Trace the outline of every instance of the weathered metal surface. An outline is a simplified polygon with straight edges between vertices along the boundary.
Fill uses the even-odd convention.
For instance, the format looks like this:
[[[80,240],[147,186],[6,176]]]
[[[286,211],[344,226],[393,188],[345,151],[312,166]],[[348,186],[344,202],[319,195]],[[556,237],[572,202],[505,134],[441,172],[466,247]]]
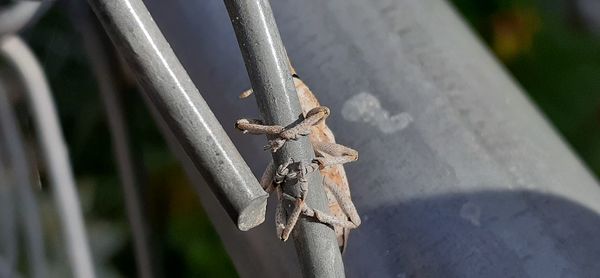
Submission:
[[[600,226],[600,187],[523,94],[521,90],[492,57],[445,2],[437,0],[350,0],[304,1],[280,0],[273,2],[274,13],[288,52],[298,72],[325,105],[333,111],[327,122],[338,140],[361,151],[360,161],[346,167],[355,203],[363,220],[363,225],[352,233],[344,258],[347,277],[593,277],[600,273],[600,239],[596,236]],[[238,93],[250,87],[224,5],[218,1],[166,1],[147,0],[150,10],[199,88],[210,93],[207,100],[223,123],[258,114],[255,108],[237,99]],[[221,220],[223,214],[214,208],[215,200],[203,193],[202,200],[242,277],[297,277],[299,272],[294,253],[273,236],[272,221],[244,234],[237,232]],[[271,157],[261,150],[264,138],[241,136],[232,127],[227,130],[256,175],[260,175]],[[207,187],[198,182],[200,193]]]
[[[196,88],[151,17],[141,0],[112,1],[108,0],[88,0],[90,4],[119,51],[135,74],[149,104],[155,107],[161,118],[167,123],[168,131],[172,133],[205,179],[209,181],[210,187],[239,229],[247,230],[263,222],[267,196],[204,100]]]

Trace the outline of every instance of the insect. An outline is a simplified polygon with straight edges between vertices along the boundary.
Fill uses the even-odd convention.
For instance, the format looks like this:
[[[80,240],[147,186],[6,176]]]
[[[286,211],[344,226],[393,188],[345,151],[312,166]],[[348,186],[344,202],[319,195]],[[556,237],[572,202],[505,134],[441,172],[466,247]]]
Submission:
[[[246,133],[255,134],[265,134],[269,139],[269,143],[265,148],[275,152],[289,140],[296,140],[302,136],[308,136],[315,152],[315,159],[309,163],[289,161],[276,167],[272,160],[260,180],[263,189],[269,193],[276,191],[279,201],[276,214],[276,223],[277,233],[281,240],[286,241],[300,216],[301,215],[312,217],[323,223],[333,226],[342,252],[348,239],[349,230],[357,227],[361,224],[361,220],[351,199],[348,182],[343,164],[358,160],[358,152],[352,149],[336,143],[334,134],[325,123],[325,119],[329,116],[330,111],[326,106],[321,106],[316,97],[292,69],[294,83],[300,102],[304,118],[300,123],[290,127],[264,125],[261,120],[251,119],[241,119],[236,122],[236,128]],[[305,176],[318,169],[323,177],[323,182],[331,215],[308,207],[304,201],[308,189]],[[290,196],[282,192],[282,184],[287,179],[297,179],[301,187],[302,194],[298,196]],[[286,218],[283,203],[284,198],[290,200],[294,205],[294,209]],[[241,93],[240,98],[246,98],[252,94],[252,89]]]

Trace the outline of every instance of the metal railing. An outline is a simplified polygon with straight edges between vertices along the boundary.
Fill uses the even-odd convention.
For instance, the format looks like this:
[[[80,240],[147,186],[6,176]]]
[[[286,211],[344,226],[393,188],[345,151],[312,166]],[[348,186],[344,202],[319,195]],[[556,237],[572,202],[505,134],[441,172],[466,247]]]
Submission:
[[[151,109],[159,114],[159,119],[183,148],[239,229],[246,231],[264,222],[267,196],[181,65],[142,2],[138,0],[111,1],[91,0],[89,2],[118,50],[135,74]],[[17,5],[8,15],[17,16],[21,19],[19,28],[14,28],[2,37],[2,48],[5,58],[10,61],[23,81],[34,118],[40,143],[49,168],[56,201],[60,211],[73,272],[76,277],[94,277],[94,272],[72,173],[66,154],[65,146],[44,75],[30,50],[20,39],[12,34],[29,22],[44,4],[37,2]],[[234,20],[242,53],[246,60],[248,71],[259,100],[259,105],[268,122],[286,125],[296,120],[301,115],[287,60],[268,1],[225,1]],[[77,24],[90,52],[93,64],[96,68],[102,94],[108,114],[130,220],[133,228],[139,271],[143,277],[152,277],[147,239],[137,196],[126,130],[114,96],[115,90],[109,76],[103,76],[106,70],[101,51],[91,48],[99,42],[90,22],[82,13],[84,9],[79,3],[71,6],[72,16]],[[344,277],[343,266],[333,230],[326,225],[302,219],[293,234],[306,277]],[[307,139],[288,144],[273,157],[278,164],[291,158],[298,160],[313,159],[314,153]],[[309,205],[324,211],[328,210],[324,191],[315,177],[310,185],[312,189],[308,199]],[[43,251],[36,252],[41,262],[31,264],[39,277],[44,277]],[[44,247],[38,241],[32,240],[35,246]],[[27,171],[24,163],[19,169]]]
[[[354,190],[358,207],[364,208],[365,226],[353,235],[353,244],[346,254],[346,270],[353,275],[408,277],[412,275],[441,276],[544,276],[549,273],[570,273],[593,276],[599,272],[594,261],[599,242],[589,235],[598,228],[600,190],[597,183],[531,105],[522,92],[479,44],[444,1],[353,1],[341,0],[300,2],[283,0],[273,3],[278,15],[286,19],[281,26],[297,56],[307,58],[297,62],[298,69],[308,69],[305,75],[324,91],[324,99],[343,108],[341,117],[331,119],[342,137],[365,150],[361,165],[369,165],[347,174],[358,185]],[[238,228],[249,229],[263,221],[266,197],[210,111],[141,1],[90,1],[119,50],[128,60],[144,88],[148,106],[154,110],[165,127],[167,137],[174,137],[196,170],[202,173]],[[267,1],[232,1],[226,1],[262,112],[266,121],[286,125],[299,112],[288,79],[286,59]],[[223,234],[240,236],[230,239],[229,250],[241,275],[298,276],[296,256],[289,255],[280,244],[267,244],[277,240],[271,232],[230,233],[234,226],[217,225]],[[301,223],[294,237],[304,276],[343,276],[337,252],[327,258],[323,252],[333,246],[325,227],[312,223]],[[273,158],[281,162],[290,155],[309,159],[311,152],[305,141],[301,141]],[[211,56],[206,51],[197,55],[214,65],[228,58]],[[216,14],[222,6],[209,2],[200,16]],[[323,206],[319,191],[312,190],[310,201],[312,206]],[[223,73],[199,75],[198,79],[224,81]],[[199,34],[211,36],[232,35],[222,29]],[[225,165],[215,170],[215,150]],[[263,48],[246,43],[253,40],[268,42]],[[228,49],[218,53],[231,56],[239,52]],[[239,65],[227,65],[223,71],[238,70]],[[366,107],[387,116],[377,118]],[[270,91],[266,83],[276,85],[278,89]],[[277,100],[276,106],[266,97],[270,95]],[[391,109],[402,112],[392,117]],[[0,260],[0,269],[8,264]],[[321,28],[330,30],[324,36]]]

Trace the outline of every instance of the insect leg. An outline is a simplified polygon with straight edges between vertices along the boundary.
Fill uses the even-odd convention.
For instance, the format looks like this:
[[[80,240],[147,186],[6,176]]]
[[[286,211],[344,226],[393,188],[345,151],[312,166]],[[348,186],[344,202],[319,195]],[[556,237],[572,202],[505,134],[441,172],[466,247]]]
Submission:
[[[241,119],[236,122],[235,127],[237,129],[243,131],[243,133],[273,135],[277,135],[285,129],[281,126],[275,125],[269,126],[264,124],[261,120],[255,119]]]
[[[353,224],[357,227],[361,224],[361,220],[355,207],[349,195],[342,191],[340,189],[333,181],[326,177],[324,177],[324,181],[323,183],[330,191],[333,194],[341,208],[348,217]]]
[[[294,202],[294,208],[292,212],[287,218],[287,222],[283,230],[280,235],[280,237],[282,241],[286,241],[289,237],[298,220],[300,215],[305,208],[305,204],[303,199],[299,198],[295,198],[284,193],[283,195],[285,199],[287,199]]]
[[[345,146],[338,144],[334,143],[320,142],[313,142],[313,146],[318,156],[315,160],[319,163],[320,167],[322,168],[333,165],[342,164],[358,160],[358,152],[355,150]]]
[[[328,116],[330,112],[328,108],[323,106],[313,108],[313,109],[309,111],[304,119],[298,123],[282,131],[278,134],[276,138],[269,140],[269,144],[266,149],[270,148],[272,152],[276,152],[280,148],[289,140],[298,140],[301,136],[305,136],[309,135],[311,131],[311,127],[318,124],[322,121]]]
[[[276,169],[274,165],[274,162],[271,160],[268,165],[260,179],[260,184],[265,191],[269,194],[275,189],[276,185],[274,181],[274,180]]]
[[[283,131],[279,135],[279,137],[286,140],[297,140],[300,136],[304,136],[310,134],[310,128],[325,119],[330,113],[330,109],[324,106],[320,106],[310,110],[305,117],[301,122]]]
[[[249,89],[245,91],[240,94],[239,97],[240,99],[244,99],[248,97],[253,94],[253,89]]]
[[[290,201],[294,202],[294,208],[292,212],[288,217],[286,226],[281,234],[281,239],[284,241],[288,239],[291,232],[295,226],[301,214],[305,209],[306,205],[304,200],[308,192],[308,182],[305,175],[307,174],[307,169],[304,163],[301,161],[297,164],[298,168],[295,172],[293,176],[298,180],[298,184],[300,188],[300,197],[293,197],[289,195],[284,193],[283,196]],[[288,164],[284,164],[286,168],[289,166],[289,162]]]
[[[307,206],[304,207],[303,213],[307,216],[312,217],[318,220],[319,222],[333,226],[338,226],[344,228],[348,228],[352,229],[357,227],[357,225],[350,221],[346,220],[339,219],[334,216],[321,211],[316,209],[313,209]]]
[[[276,190],[278,199],[278,203],[276,209],[275,217],[276,231],[278,237],[281,237],[285,228],[286,224],[285,215],[285,211],[283,207],[283,193],[281,187],[276,187]]]

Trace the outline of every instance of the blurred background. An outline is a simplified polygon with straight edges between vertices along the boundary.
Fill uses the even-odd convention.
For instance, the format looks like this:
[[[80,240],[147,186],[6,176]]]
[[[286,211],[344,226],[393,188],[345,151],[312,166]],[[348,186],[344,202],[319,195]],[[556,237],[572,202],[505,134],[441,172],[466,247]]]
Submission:
[[[491,0],[487,1],[467,0],[453,0],[456,9],[524,89],[584,162],[596,175],[600,174],[600,1],[592,0]],[[123,196],[115,166],[105,114],[99,95],[97,82],[93,75],[80,38],[68,16],[67,8],[64,1],[58,1],[35,26],[24,33],[24,37],[30,44],[43,65],[52,87],[74,167],[94,256],[100,277],[134,277],[136,274],[131,235],[125,212]],[[137,160],[142,187],[141,194],[150,230],[158,271],[174,277],[236,277],[236,272],[186,178],[178,163],[170,153],[136,90],[136,85],[118,59],[110,63],[122,72],[119,84]],[[49,195],[49,188],[43,188],[40,195],[48,248],[52,259],[50,269],[57,278],[69,272],[61,240],[60,226]],[[26,117],[21,116],[24,133],[31,135],[33,127]]]

